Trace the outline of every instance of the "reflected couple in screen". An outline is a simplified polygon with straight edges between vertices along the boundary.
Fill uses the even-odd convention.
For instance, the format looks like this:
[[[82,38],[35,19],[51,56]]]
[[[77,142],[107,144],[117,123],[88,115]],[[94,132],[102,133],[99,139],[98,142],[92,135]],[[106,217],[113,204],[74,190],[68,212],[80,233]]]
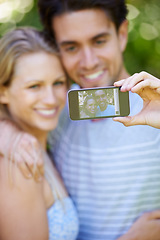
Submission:
[[[99,89],[97,90],[93,90],[83,91],[79,97],[80,113],[80,118],[92,118],[97,117],[114,116],[115,114],[115,108],[114,93],[114,89]]]

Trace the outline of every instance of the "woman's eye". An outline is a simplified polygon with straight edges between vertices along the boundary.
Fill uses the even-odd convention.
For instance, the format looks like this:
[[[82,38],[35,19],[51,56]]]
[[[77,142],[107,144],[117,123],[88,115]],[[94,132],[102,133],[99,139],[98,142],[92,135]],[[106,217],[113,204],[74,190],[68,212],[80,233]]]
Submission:
[[[29,86],[30,89],[36,89],[40,86],[37,84]]]
[[[65,84],[65,81],[57,81],[52,84],[55,86],[57,86]]]

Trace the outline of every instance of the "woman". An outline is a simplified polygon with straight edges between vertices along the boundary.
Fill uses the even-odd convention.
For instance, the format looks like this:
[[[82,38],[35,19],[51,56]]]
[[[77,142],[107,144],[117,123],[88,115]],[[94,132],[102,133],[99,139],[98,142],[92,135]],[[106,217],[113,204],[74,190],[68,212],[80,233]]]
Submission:
[[[83,118],[88,118],[95,117],[97,113],[97,104],[95,98],[91,95],[87,95],[83,103],[83,108],[81,112],[80,113],[80,117]]]
[[[7,33],[0,41],[0,101],[1,119],[10,119],[22,130],[36,137],[41,146],[43,159],[45,168],[45,175],[41,182],[37,182],[33,179],[26,179],[18,168],[16,164],[11,161],[0,161],[0,240],[48,240],[61,240],[65,239],[72,240],[76,238],[78,230],[78,221],[75,209],[71,200],[68,196],[62,181],[48,155],[46,149],[48,132],[56,127],[60,113],[65,104],[67,87],[68,83],[58,56],[54,49],[44,40],[42,34],[35,30],[30,28],[20,28]],[[16,145],[15,141],[12,145]]]

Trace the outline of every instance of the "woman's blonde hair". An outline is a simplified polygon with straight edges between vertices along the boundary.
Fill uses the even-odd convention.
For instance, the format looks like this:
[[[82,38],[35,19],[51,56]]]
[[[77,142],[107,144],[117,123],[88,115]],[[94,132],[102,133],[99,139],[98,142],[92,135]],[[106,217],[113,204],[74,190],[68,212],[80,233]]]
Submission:
[[[14,72],[15,65],[18,58],[25,54],[30,53],[34,53],[42,51],[50,54],[54,54],[58,57],[58,52],[55,47],[48,42],[47,42],[43,33],[31,27],[21,27],[13,30],[5,34],[0,40],[0,89],[4,86],[8,86],[10,83],[12,79]],[[0,103],[0,117],[1,119],[8,118],[7,109],[4,105]],[[1,90],[0,93],[1,95]]]

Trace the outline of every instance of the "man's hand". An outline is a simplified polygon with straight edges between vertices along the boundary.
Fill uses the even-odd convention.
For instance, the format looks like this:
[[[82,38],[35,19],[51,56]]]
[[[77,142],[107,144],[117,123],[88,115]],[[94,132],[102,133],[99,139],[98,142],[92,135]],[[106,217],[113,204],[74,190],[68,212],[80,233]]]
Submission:
[[[149,212],[142,215],[132,226],[126,234],[125,234],[116,240],[160,240],[160,210],[156,210],[156,211]]]
[[[16,162],[23,175],[27,178],[31,178],[33,176],[37,181],[41,179],[41,177],[44,173],[44,169],[43,158],[40,144],[38,142],[35,137],[32,136],[19,130],[16,126],[9,121],[0,121],[0,155],[2,155],[4,160],[8,160]]]
[[[145,72],[140,72],[142,73],[136,74],[124,80],[119,81],[114,84],[116,86],[121,86],[121,91],[125,92],[126,91],[132,91],[133,93],[137,93],[143,100],[143,107],[141,111],[137,114],[135,116],[121,117],[117,117],[112,120],[117,121],[118,121],[122,123],[126,126],[141,125],[148,125],[156,128],[160,128],[160,80],[149,74]]]

